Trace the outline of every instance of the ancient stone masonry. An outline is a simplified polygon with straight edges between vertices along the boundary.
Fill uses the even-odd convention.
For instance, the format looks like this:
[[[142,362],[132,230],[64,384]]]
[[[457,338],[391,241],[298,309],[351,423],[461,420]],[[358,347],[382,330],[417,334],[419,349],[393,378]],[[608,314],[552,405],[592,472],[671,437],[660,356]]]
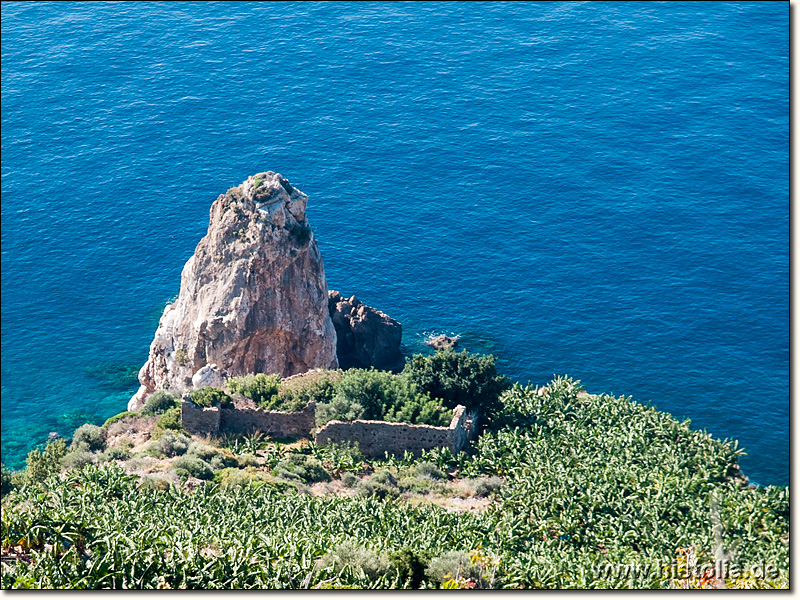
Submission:
[[[365,456],[373,458],[383,458],[385,452],[401,456],[406,451],[419,455],[422,451],[445,446],[455,453],[461,451],[468,443],[473,434],[473,415],[468,414],[464,406],[460,405],[455,408],[450,425],[446,427],[364,420],[350,422],[330,421],[316,433],[315,442],[321,445],[332,443],[357,442]],[[223,432],[244,433],[260,431],[276,437],[293,436],[309,436],[315,427],[316,404],[311,402],[301,411],[294,412],[266,411],[262,409],[242,407],[232,408],[201,408],[184,399],[181,404],[181,417],[184,428],[190,433],[215,435]]]
[[[311,402],[300,412],[267,411],[257,408],[224,408],[216,407],[201,409],[185,399],[181,404],[181,418],[184,428],[191,433],[204,434],[217,434],[221,432],[246,433],[253,431],[261,431],[269,435],[280,437],[289,436],[309,436],[315,425],[315,403]]]
[[[461,451],[467,444],[472,434],[471,427],[472,420],[468,415],[464,406],[458,405],[455,410],[449,427],[440,427],[379,421],[359,420],[351,422],[330,421],[316,433],[315,442],[320,445],[345,442],[358,442],[361,450],[366,457],[383,458],[385,452],[400,456],[407,450],[417,455],[423,450],[430,450],[437,447],[447,447],[454,453]]]

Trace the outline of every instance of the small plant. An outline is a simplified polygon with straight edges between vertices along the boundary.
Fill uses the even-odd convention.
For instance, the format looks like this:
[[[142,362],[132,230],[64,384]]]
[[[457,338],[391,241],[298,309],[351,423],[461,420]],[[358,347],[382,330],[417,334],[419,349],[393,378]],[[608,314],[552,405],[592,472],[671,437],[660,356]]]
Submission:
[[[415,465],[414,470],[417,477],[437,480],[446,478],[448,476],[434,464],[426,461],[425,462],[421,462]]]
[[[175,351],[174,356],[175,361],[178,365],[183,366],[187,365],[189,361],[188,353],[184,348],[180,348]]]
[[[281,383],[281,376],[277,374],[268,375],[263,373],[230,378],[226,383],[227,388],[233,393],[240,393],[244,396],[253,400],[259,406],[267,410],[280,410],[279,407],[278,395]]]
[[[163,390],[159,390],[149,396],[141,410],[141,413],[145,415],[157,415],[162,414],[173,408],[179,406],[179,399],[174,395]]]
[[[181,407],[175,407],[168,410],[160,416],[158,418],[152,431],[152,436],[154,439],[158,439],[168,430],[179,432],[184,430],[181,420]]]
[[[205,480],[209,480],[213,478],[213,472],[209,464],[195,456],[185,455],[176,459],[173,463],[172,468],[175,473],[180,476],[186,474],[189,476]]]
[[[504,483],[502,478],[495,476],[488,477],[482,477],[475,479],[469,481],[469,486],[476,497],[485,497],[499,489]]]
[[[98,456],[98,462],[106,462],[114,460],[128,460],[131,456],[131,448],[127,445],[118,445],[108,449]]]
[[[418,589],[424,580],[427,563],[422,556],[406,546],[398,551],[392,552],[389,556],[389,566],[397,571],[401,581],[409,583],[413,589]]]
[[[167,457],[173,457],[185,454],[188,448],[190,441],[188,437],[180,433],[176,435],[173,431],[168,430],[161,436],[157,446],[160,451]]]
[[[232,405],[232,398],[220,388],[212,387],[204,387],[206,388],[197,389],[190,392],[190,399],[197,407],[211,407],[217,405],[223,408],[228,407]]]
[[[344,472],[342,475],[340,480],[342,485],[347,488],[352,488],[356,486],[361,480],[359,477],[350,472]]]
[[[33,482],[42,482],[51,474],[59,472],[61,468],[60,460],[67,454],[67,448],[64,439],[59,439],[47,443],[43,452],[38,449],[34,449],[27,455],[25,475],[27,480]]]
[[[256,190],[261,184],[263,180],[262,176],[259,175],[254,178],[253,183],[253,189]]]
[[[77,449],[79,450],[74,450],[65,455],[60,461],[63,466],[68,469],[78,469],[86,465],[94,463],[99,456],[86,450]]]
[[[106,431],[102,428],[98,426],[90,424],[85,424],[78,428],[74,433],[71,446],[72,450],[79,449],[92,452],[103,451],[106,446]]]
[[[295,481],[307,484],[323,481],[331,481],[331,476],[323,467],[320,461],[309,456],[297,454],[291,454],[277,463],[273,471],[276,477],[289,481]]]
[[[336,572],[340,572],[348,567],[355,572],[361,572],[370,579],[377,579],[389,573],[391,569],[391,564],[387,557],[367,548],[360,546],[357,542],[349,540],[337,545],[327,554],[318,561],[318,567],[322,569],[332,568]]]

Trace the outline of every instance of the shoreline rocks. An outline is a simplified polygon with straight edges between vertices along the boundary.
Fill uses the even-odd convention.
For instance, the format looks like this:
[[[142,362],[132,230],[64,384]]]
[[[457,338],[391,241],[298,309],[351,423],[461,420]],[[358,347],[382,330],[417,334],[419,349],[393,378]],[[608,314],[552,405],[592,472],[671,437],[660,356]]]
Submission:
[[[328,306],[337,337],[337,355],[341,369],[360,368],[394,369],[402,366],[403,358],[400,347],[402,338],[402,324],[380,311],[364,304],[355,297],[345,298],[337,290],[330,290]]]

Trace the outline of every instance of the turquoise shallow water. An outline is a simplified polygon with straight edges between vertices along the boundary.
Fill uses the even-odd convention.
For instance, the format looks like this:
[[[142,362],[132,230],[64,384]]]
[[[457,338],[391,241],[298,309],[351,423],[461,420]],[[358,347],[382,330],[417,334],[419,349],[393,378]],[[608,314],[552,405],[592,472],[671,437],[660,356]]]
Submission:
[[[310,196],[308,213],[323,252],[330,287],[352,294],[403,321],[406,351],[418,350],[426,332],[459,332],[467,349],[495,353],[504,373],[540,384],[565,372],[584,382],[589,391],[632,395],[723,437],[735,437],[750,451],[743,468],[757,482],[787,484],[789,470],[789,320],[788,5],[777,3],[597,3],[454,4],[116,4],[2,3],[2,462],[14,466],[53,429],[64,434],[87,419],[98,422],[124,409],[164,304],[178,292],[180,270],[206,229],[209,205],[217,195],[259,170],[279,171]]]

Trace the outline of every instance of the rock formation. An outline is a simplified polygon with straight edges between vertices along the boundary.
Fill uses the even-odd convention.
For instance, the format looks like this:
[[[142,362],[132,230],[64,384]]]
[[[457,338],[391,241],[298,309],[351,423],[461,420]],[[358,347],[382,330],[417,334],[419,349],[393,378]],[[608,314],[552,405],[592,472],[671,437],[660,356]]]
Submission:
[[[458,346],[459,340],[459,336],[448,336],[443,334],[429,338],[425,342],[426,344],[432,347],[436,350],[444,350]]]
[[[402,335],[402,325],[382,312],[362,303],[355,296],[345,299],[338,291],[332,290],[329,293],[329,309],[337,337],[337,354],[340,366],[345,369],[354,367],[365,368],[372,366],[381,369],[390,369],[398,366],[403,362],[400,347]]]
[[[129,402],[130,411],[140,408],[146,396],[158,389],[182,390],[191,386],[193,377],[200,383],[221,377],[257,372],[277,373],[287,376],[317,368],[337,368],[336,334],[328,309],[328,293],[322,258],[305,213],[308,198],[278,173],[258,173],[217,198],[211,206],[208,232],[183,268],[179,298],[166,307],[151,345],[148,361],[139,372],[140,389]]]

